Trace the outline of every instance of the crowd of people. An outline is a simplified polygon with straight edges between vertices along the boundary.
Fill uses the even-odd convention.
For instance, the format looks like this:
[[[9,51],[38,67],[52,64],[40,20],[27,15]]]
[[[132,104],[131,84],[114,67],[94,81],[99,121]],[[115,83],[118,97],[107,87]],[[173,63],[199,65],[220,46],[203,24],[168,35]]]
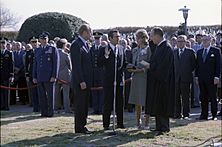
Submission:
[[[70,43],[64,38],[55,37],[54,40],[49,40],[50,33],[44,32],[37,37],[31,37],[28,43],[22,43],[18,41],[9,41],[7,38],[1,37],[1,65],[0,69],[1,79],[0,88],[1,98],[1,110],[9,110],[9,106],[17,103],[28,104],[33,107],[33,112],[40,112],[42,117],[52,117],[55,112],[74,113],[75,117],[75,133],[90,133],[86,127],[89,103],[93,110],[93,114],[102,116],[104,130],[110,130],[110,119],[113,108],[113,102],[115,99],[115,110],[117,118],[117,128],[124,129],[124,108],[131,113],[135,110],[136,127],[139,129],[149,129],[149,120],[150,116],[155,116],[156,122],[156,130],[157,134],[170,131],[169,118],[182,119],[190,119],[190,109],[196,107],[200,107],[201,111],[200,120],[208,120],[208,105],[209,101],[211,105],[212,120],[217,120],[219,99],[221,99],[221,94],[217,89],[222,87],[220,82],[221,74],[221,39],[222,33],[218,32],[214,37],[210,34],[197,32],[195,35],[176,35],[172,36],[167,40],[164,32],[161,28],[155,27],[149,32],[143,29],[137,30],[132,38],[125,35],[121,35],[117,29],[110,30],[107,35],[100,32],[93,32],[91,28],[88,24],[83,24],[78,31],[78,36]],[[143,109],[145,113],[143,122],[141,117]]]

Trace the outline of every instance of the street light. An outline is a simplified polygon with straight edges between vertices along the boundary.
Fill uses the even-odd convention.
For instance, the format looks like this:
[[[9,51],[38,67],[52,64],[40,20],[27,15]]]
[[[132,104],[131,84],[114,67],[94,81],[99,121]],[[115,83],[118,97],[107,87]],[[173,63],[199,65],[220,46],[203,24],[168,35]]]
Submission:
[[[188,11],[191,9],[186,8],[186,6],[183,6],[185,7],[180,9],[178,10],[183,12],[183,16],[185,21],[185,29],[184,27],[185,31],[185,35],[188,35],[187,29],[187,25]]]

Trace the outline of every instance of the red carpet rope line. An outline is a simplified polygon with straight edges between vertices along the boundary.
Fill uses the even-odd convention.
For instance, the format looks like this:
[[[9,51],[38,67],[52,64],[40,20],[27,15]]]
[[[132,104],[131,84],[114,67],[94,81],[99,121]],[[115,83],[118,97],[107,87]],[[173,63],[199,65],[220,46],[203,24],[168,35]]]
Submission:
[[[13,87],[9,87],[0,85],[1,90],[2,89],[13,90],[25,90],[37,87],[39,85],[34,85],[30,87],[17,88]],[[94,91],[99,90],[103,90],[103,87],[101,86],[97,87],[92,87],[91,90]],[[58,82],[62,84],[69,84],[69,82],[63,80],[57,79]],[[131,78],[130,78],[126,80],[125,79],[125,84],[126,84],[131,81]]]

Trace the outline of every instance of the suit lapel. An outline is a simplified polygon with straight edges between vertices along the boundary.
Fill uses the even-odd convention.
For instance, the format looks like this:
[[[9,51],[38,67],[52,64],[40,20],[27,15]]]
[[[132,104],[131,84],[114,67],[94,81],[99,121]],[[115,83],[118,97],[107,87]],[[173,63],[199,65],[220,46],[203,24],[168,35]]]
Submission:
[[[77,39],[79,39],[78,43],[79,42],[80,49],[85,51],[87,53],[90,51],[86,49],[88,48],[86,46],[80,38]]]
[[[206,63],[209,57],[210,59],[210,56],[213,52],[211,48],[210,48],[205,61]]]

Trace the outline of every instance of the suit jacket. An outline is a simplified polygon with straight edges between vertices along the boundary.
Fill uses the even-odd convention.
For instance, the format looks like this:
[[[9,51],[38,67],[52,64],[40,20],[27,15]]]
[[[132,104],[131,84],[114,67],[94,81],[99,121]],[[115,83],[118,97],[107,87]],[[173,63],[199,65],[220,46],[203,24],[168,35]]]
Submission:
[[[79,84],[84,81],[89,89],[92,85],[92,64],[90,51],[89,50],[91,49],[88,49],[80,38],[78,38],[72,43],[70,53],[71,53],[72,71],[72,82],[74,86],[79,86]]]
[[[41,47],[41,46],[35,50],[34,54],[35,54],[34,58],[33,71],[33,78],[37,79],[37,82],[49,82],[51,77],[56,78],[57,68],[57,52],[55,47],[48,45],[45,48]]]
[[[205,62],[204,62],[202,57],[204,49],[202,49],[198,50],[197,55],[197,68],[195,74],[196,78],[197,76],[199,81],[204,81],[210,83],[212,83],[214,79],[214,77],[220,77],[221,69],[221,53],[219,49],[211,46],[207,55]]]
[[[192,73],[194,70],[196,66],[196,57],[195,52],[194,50],[189,48],[185,48],[183,52],[179,58],[179,49],[174,50],[174,58],[175,74],[175,81],[178,82],[179,82],[179,79],[182,82],[187,82],[191,83],[192,81]]]
[[[25,52],[24,50],[19,50],[21,51],[15,51],[13,52],[14,58],[14,69],[17,73],[15,75],[15,81],[19,80],[20,77],[25,77],[25,73],[24,62],[24,57],[23,59]]]
[[[133,59],[132,55],[132,51],[129,49],[125,49],[125,53],[126,59],[127,62],[132,64],[132,57]],[[129,73],[127,69],[124,70],[124,75],[126,80],[130,78],[131,78],[132,74],[130,71]]]
[[[93,85],[96,86],[102,86],[104,77],[104,70],[102,66],[101,68],[98,64],[99,48],[99,46],[97,50],[95,47],[95,45],[93,45],[90,50],[92,58],[93,74]]]
[[[12,52],[7,50],[5,50],[3,54],[1,52],[0,65],[1,63],[0,68],[0,76],[1,80],[0,80],[1,82],[6,81],[8,82],[10,77],[13,77],[14,76],[13,71],[13,61]]]
[[[99,59],[99,65],[105,67],[104,76],[104,86],[113,86],[114,82],[115,70],[115,55],[113,49],[112,49],[109,44],[108,47],[111,51],[109,56],[110,57],[106,59],[104,55],[105,53],[105,48],[103,47],[100,48]],[[123,83],[123,70],[126,66],[127,62],[125,58],[124,50],[120,48],[119,49],[117,57],[117,85],[119,86],[122,81]]]
[[[59,64],[58,71],[58,79],[63,80],[67,82],[70,82],[71,78],[71,69],[72,71],[71,60],[69,54],[65,52],[61,49],[58,49],[58,53],[59,59],[58,57],[59,61],[58,59]]]

